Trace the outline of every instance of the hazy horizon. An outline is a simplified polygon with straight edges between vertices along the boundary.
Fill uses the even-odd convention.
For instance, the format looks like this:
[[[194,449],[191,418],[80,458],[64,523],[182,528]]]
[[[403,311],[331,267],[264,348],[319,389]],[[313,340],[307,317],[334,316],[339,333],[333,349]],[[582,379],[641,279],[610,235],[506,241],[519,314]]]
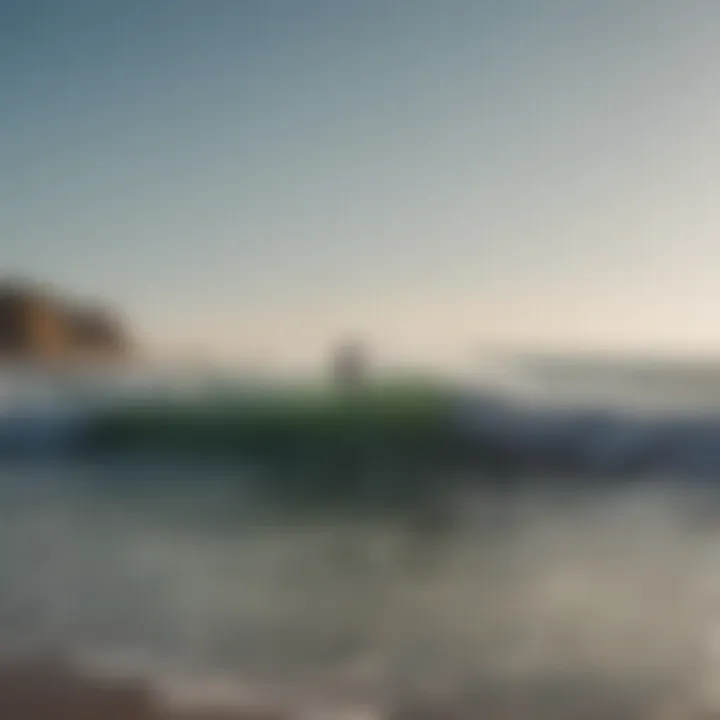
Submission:
[[[720,57],[716,37],[720,5],[700,1],[638,0],[631,2],[424,0],[333,2],[325,0],[153,0],[107,4],[84,0],[0,0],[0,74],[5,100],[0,146],[0,269],[110,301],[135,323],[138,334],[160,352],[198,352],[224,359],[302,363],[320,356],[336,338],[357,333],[389,357],[445,362],[471,357],[476,348],[496,346],[720,356],[720,330],[713,319],[720,297],[715,267],[720,259],[720,211],[714,198],[720,175],[714,156],[720,151]]]

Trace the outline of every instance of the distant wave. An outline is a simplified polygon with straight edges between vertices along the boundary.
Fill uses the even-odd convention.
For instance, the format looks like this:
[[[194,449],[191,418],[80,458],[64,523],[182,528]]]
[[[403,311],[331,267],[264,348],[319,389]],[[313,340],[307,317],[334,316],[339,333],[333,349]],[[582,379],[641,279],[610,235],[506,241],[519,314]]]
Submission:
[[[650,472],[665,472],[675,475],[706,475],[720,472],[720,412],[683,410],[646,411],[623,408],[575,408],[544,406],[539,408],[500,400],[466,399],[456,415],[457,430],[469,439],[490,447],[513,459],[515,470],[529,469],[564,470],[576,473],[608,474]]]
[[[720,406],[700,408],[687,403],[642,404],[628,399],[577,403],[548,396],[542,401],[528,393],[466,391],[458,400],[453,417],[447,418],[452,430],[470,447],[491,460],[502,458],[506,470],[516,473],[561,472],[579,476],[602,474],[606,476],[649,473],[665,473],[677,476],[710,477],[720,473]],[[10,454],[39,455],[69,451],[90,425],[97,413],[121,402],[143,402],[143,398],[172,396],[184,393],[200,397],[213,390],[213,377],[172,377],[139,373],[136,377],[97,378],[93,381],[74,382],[32,378],[0,378],[0,458]],[[492,461],[485,468],[493,470]]]

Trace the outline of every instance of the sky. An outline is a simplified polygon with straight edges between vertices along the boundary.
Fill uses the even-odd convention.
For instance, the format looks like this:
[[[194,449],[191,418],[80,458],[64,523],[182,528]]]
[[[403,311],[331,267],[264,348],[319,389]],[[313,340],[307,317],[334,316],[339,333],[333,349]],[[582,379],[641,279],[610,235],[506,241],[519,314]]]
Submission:
[[[465,357],[484,346],[720,353],[720,15],[720,3],[707,0],[125,0],[0,0],[0,271],[53,283],[77,295],[103,299],[121,309],[143,340],[157,350],[254,361],[311,362],[339,337],[358,335],[386,355],[440,361]]]

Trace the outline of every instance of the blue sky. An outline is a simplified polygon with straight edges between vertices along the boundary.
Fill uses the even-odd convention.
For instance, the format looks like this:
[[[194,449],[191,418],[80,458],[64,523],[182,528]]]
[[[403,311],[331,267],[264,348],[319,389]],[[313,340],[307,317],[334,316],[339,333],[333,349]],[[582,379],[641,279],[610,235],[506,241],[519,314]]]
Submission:
[[[705,0],[225,0],[0,0],[0,269],[49,281],[81,294],[106,298],[123,309],[146,339],[157,347],[198,350],[217,357],[308,359],[339,335],[359,331],[389,355],[451,359],[481,344],[711,352],[720,349],[720,150],[720,4]]]

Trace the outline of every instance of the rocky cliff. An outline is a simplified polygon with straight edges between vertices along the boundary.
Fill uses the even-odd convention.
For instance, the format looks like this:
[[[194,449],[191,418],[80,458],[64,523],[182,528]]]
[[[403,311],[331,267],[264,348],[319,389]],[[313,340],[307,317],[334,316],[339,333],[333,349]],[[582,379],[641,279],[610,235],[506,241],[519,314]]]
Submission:
[[[71,301],[59,293],[26,281],[0,280],[0,361],[30,361],[34,362],[63,361],[112,360],[126,356],[130,348],[129,337],[121,322],[108,310]]]

